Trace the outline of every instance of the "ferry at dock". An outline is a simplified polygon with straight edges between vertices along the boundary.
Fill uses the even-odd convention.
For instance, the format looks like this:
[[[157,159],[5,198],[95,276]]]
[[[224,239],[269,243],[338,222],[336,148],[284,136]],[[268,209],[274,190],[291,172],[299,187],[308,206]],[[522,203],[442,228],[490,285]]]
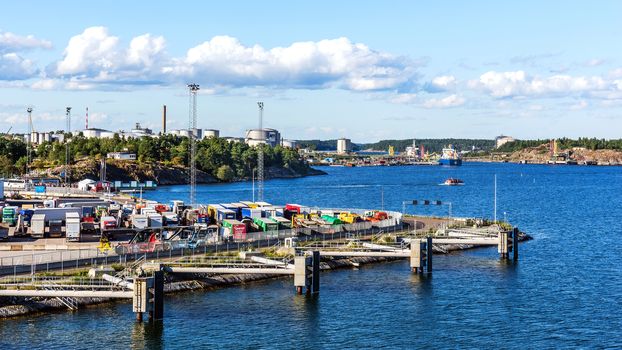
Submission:
[[[441,158],[440,156],[439,162],[438,160],[439,165],[455,166],[461,166],[462,164],[462,160],[460,154],[454,149],[452,145],[448,145],[450,146],[446,148],[443,148]]]

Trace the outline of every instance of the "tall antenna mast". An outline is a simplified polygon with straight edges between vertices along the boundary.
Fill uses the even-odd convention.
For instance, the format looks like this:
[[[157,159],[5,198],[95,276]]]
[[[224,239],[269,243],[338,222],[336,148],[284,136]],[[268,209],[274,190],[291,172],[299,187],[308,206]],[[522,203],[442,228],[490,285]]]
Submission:
[[[33,128],[32,119],[32,114],[33,108],[29,107],[27,108],[28,118],[28,125],[27,146],[27,173],[31,172],[30,171],[30,166],[32,155],[32,150],[31,141]]]
[[[259,132],[263,141],[258,144],[257,164],[257,168],[258,174],[257,179],[258,201],[264,201],[264,158],[263,149],[265,141],[265,135],[263,129],[263,116],[264,102],[257,102],[259,110]]]
[[[66,135],[65,139],[66,153],[64,181],[66,186],[69,187],[69,181],[70,177],[69,175],[70,159],[70,155],[69,136],[71,132],[71,107],[66,107]]]
[[[89,110],[87,106],[86,108],[85,123],[85,129],[86,129],[90,128],[88,126],[88,122]]]
[[[197,103],[196,99],[199,88],[198,84],[190,83],[192,84],[188,84],[189,92],[189,108],[190,112],[189,117],[189,127],[190,155],[189,163],[190,167],[190,192],[189,197],[190,205],[196,206],[196,141],[197,117]]]

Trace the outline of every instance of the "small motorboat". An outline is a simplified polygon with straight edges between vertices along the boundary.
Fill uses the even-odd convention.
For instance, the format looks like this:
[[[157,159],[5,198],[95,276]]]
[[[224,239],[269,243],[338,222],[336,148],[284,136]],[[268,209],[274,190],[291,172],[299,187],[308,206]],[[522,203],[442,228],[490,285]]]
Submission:
[[[443,185],[450,186],[464,185],[464,181],[460,179],[454,178],[447,178],[443,184]]]

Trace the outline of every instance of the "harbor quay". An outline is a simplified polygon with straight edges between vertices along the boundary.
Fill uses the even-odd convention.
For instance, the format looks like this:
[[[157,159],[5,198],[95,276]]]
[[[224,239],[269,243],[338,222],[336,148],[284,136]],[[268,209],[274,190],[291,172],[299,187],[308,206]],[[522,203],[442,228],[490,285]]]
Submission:
[[[274,277],[292,278],[294,294],[318,294],[320,290],[320,271],[337,268],[358,267],[362,264],[407,258],[411,272],[424,276],[433,273],[433,254],[477,247],[497,247],[500,259],[514,262],[518,259],[518,242],[530,237],[507,223],[471,218],[408,216],[402,212],[374,209],[320,208],[291,203],[283,205],[248,201],[191,205],[178,200],[167,203],[125,197],[69,197],[39,198],[32,196],[27,199],[6,199],[3,211],[3,237],[7,242],[0,242],[0,297],[9,297],[13,305],[29,304],[32,297],[44,300],[36,306],[41,310],[62,308],[76,310],[83,305],[112,300],[130,300],[137,320],[142,321],[145,314],[152,322],[164,318],[164,294],[204,286],[206,280],[219,281],[218,286]],[[14,316],[21,312],[2,312],[8,303],[4,301],[0,307],[0,316]]]

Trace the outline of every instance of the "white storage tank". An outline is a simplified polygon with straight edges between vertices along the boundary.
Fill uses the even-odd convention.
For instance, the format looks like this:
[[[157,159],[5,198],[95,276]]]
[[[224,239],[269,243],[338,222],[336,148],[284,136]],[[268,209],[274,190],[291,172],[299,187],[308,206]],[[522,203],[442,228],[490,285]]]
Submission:
[[[212,137],[217,138],[219,137],[219,130],[213,129],[204,129],[203,132],[203,138],[208,138]]]

